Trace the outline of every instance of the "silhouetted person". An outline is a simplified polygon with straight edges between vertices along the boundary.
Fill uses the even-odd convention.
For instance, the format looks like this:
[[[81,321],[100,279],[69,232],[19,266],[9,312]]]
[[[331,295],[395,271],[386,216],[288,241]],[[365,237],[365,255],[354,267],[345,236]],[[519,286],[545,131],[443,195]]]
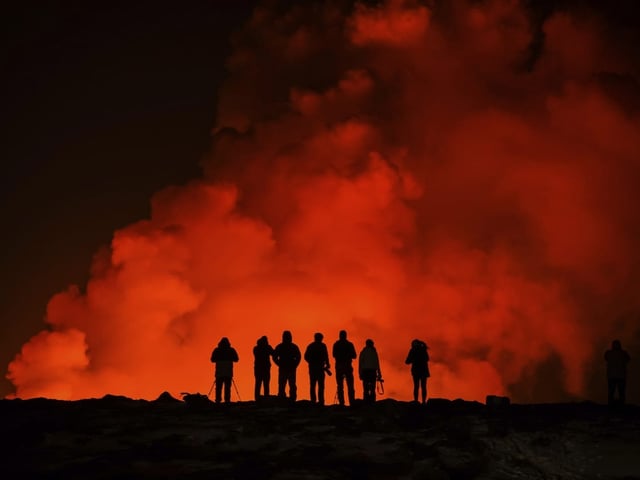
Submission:
[[[259,400],[261,388],[264,392],[264,396],[269,396],[270,385],[270,375],[271,363],[270,359],[274,354],[274,349],[269,345],[267,336],[262,336],[257,342],[256,346],[253,348],[254,362],[254,375],[255,379],[254,396],[256,401]]]
[[[329,370],[329,360],[327,346],[322,342],[323,338],[322,333],[314,333],[314,342],[310,343],[305,351],[304,358],[309,367],[310,387],[310,397],[312,404],[317,402],[323,406],[325,402],[324,392],[325,382],[325,372]],[[316,395],[316,386],[317,388],[317,398]]]
[[[429,357],[426,343],[417,339],[414,339],[411,344],[411,348],[404,364],[411,365],[411,372],[413,380],[413,393],[414,401],[418,403],[418,397],[419,389],[421,389],[421,397],[422,403],[426,403],[427,391],[427,379],[430,375],[428,364]]]
[[[611,349],[606,351],[604,357],[607,363],[608,395],[608,404],[613,406],[616,389],[618,390],[620,404],[625,404],[626,388],[627,365],[631,359],[628,353],[622,349],[620,340],[613,340]]]
[[[364,347],[359,356],[359,377],[362,381],[363,387],[363,401],[366,403],[373,403],[376,399],[376,381],[382,379],[379,362],[379,358],[376,349],[375,349],[373,340],[367,339]]]
[[[274,361],[279,368],[278,375],[278,396],[283,398],[286,397],[285,391],[287,383],[289,386],[289,398],[294,402],[297,396],[296,379],[296,370],[301,360],[301,354],[297,345],[292,342],[292,335],[290,331],[284,331],[282,335],[282,342],[276,346],[273,357]]]
[[[239,360],[236,350],[232,348],[228,338],[224,337],[220,341],[218,345],[213,351],[211,355],[211,362],[215,364],[215,402],[220,404],[221,398],[221,391],[224,385],[224,402],[230,402],[231,396],[231,387],[233,376],[233,363]]]
[[[349,404],[352,405],[355,399],[354,380],[352,361],[357,357],[354,345],[347,338],[347,333],[344,329],[339,332],[339,340],[334,343],[332,351],[332,355],[335,360],[335,367],[337,387],[337,394],[340,405],[344,405],[345,401],[344,396],[344,382],[346,381],[347,385]]]

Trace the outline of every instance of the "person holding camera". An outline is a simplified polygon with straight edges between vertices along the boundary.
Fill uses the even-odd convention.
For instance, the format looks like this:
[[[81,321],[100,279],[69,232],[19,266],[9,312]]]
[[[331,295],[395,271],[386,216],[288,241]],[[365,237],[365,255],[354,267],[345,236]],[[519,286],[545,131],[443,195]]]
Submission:
[[[376,381],[383,382],[381,373],[378,354],[374,346],[373,340],[367,339],[364,347],[359,356],[359,377],[363,384],[363,401],[366,403],[374,403],[376,399]]]
[[[289,399],[294,403],[297,397],[296,374],[297,368],[301,360],[301,354],[297,345],[293,343],[291,331],[285,330],[282,335],[282,342],[276,346],[272,357],[274,362],[278,367],[278,398],[286,398],[286,386],[289,385]]]
[[[413,392],[414,402],[418,402],[419,388],[421,391],[421,398],[423,405],[426,401],[427,393],[427,379],[430,375],[428,363],[429,362],[428,347],[426,343],[418,339],[414,339],[411,344],[411,348],[404,364],[411,365],[411,372],[413,380]]]
[[[269,397],[270,391],[270,381],[271,359],[275,353],[273,348],[269,343],[267,336],[261,336],[253,350],[254,360],[254,375],[255,379],[254,390],[254,397],[257,402],[261,399],[260,392],[264,391],[264,397]]]
[[[344,329],[339,332],[339,339],[334,344],[332,354],[335,361],[335,366],[338,402],[343,407],[345,403],[344,390],[345,381],[347,385],[347,392],[350,405],[353,405],[355,399],[354,378],[352,362],[357,356],[355,348],[352,342],[347,339],[347,333]]]
[[[229,403],[231,398],[231,387],[233,380],[233,363],[238,362],[239,358],[236,350],[232,347],[228,338],[223,336],[218,345],[212,352],[210,360],[215,364],[215,402],[220,403],[222,399],[222,391],[224,387],[224,399],[225,403]]]
[[[304,358],[309,367],[310,387],[310,399],[313,404],[317,402],[323,406],[325,402],[324,392],[325,380],[325,373],[330,375],[328,351],[326,345],[322,342],[323,338],[323,333],[314,333],[314,342],[310,343],[305,351]],[[317,389],[317,398],[316,395],[316,387]]]

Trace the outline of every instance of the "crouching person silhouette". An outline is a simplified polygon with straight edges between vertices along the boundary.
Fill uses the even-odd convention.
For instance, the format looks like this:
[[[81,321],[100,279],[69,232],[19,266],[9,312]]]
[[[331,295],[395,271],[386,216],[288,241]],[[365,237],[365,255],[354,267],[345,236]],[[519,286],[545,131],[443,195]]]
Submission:
[[[224,402],[230,402],[231,398],[231,387],[233,376],[233,363],[239,360],[236,350],[232,348],[228,338],[223,337],[220,341],[218,345],[213,351],[211,355],[211,362],[215,364],[215,402],[220,404],[222,390],[224,386]]]
[[[284,331],[282,335],[282,342],[276,346],[273,357],[274,361],[279,368],[278,373],[278,396],[282,398],[286,397],[285,389],[288,383],[289,389],[289,397],[294,403],[297,397],[296,376],[296,370],[301,360],[301,354],[298,346],[292,342],[292,335],[290,331]]]
[[[412,342],[410,350],[404,364],[411,365],[411,372],[413,380],[413,393],[414,401],[418,403],[418,398],[419,390],[421,390],[421,398],[423,405],[426,401],[427,393],[427,379],[430,375],[428,364],[429,358],[427,344],[421,340],[415,339]]]
[[[253,348],[254,362],[254,375],[255,379],[254,394],[255,401],[259,401],[261,389],[263,390],[265,398],[269,396],[270,388],[270,377],[271,363],[270,359],[274,354],[274,350],[269,344],[267,336],[262,336],[257,342],[256,346]]]
[[[328,351],[326,345],[322,342],[323,338],[322,333],[314,333],[314,342],[310,343],[305,351],[304,358],[309,367],[310,387],[310,399],[313,404],[317,402],[323,406],[325,402],[324,390],[325,384],[325,372],[329,372],[329,364]],[[317,387],[317,400],[316,397],[316,385]]]
[[[382,379],[379,363],[379,359],[378,354],[374,346],[373,340],[367,339],[364,347],[359,356],[359,377],[362,381],[363,385],[363,401],[366,403],[374,403],[376,399],[376,381]]]

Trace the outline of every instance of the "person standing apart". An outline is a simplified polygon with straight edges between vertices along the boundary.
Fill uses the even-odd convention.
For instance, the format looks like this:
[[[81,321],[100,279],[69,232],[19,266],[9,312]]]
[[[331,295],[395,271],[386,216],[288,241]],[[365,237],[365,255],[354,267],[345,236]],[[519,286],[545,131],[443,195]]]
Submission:
[[[278,373],[278,396],[282,398],[286,398],[285,391],[288,383],[289,388],[289,397],[294,403],[297,397],[296,376],[296,370],[301,360],[301,354],[298,346],[292,342],[292,335],[290,331],[284,331],[282,335],[282,342],[275,347],[273,358],[274,361],[279,368]]]
[[[382,381],[378,354],[374,346],[373,340],[367,339],[364,347],[359,356],[358,371],[359,369],[359,377],[363,384],[363,401],[366,403],[374,403],[376,399],[376,381],[378,380]]]
[[[430,375],[428,364],[429,358],[428,351],[428,347],[426,343],[415,338],[412,342],[410,350],[404,364],[411,365],[411,372],[413,380],[413,393],[414,401],[418,403],[418,398],[419,390],[421,390],[421,398],[423,405],[426,401],[427,393],[427,379]]]
[[[225,403],[230,402],[231,392],[231,387],[233,376],[233,363],[238,362],[239,358],[236,351],[231,345],[227,337],[223,337],[220,341],[218,345],[213,351],[211,355],[211,362],[215,364],[215,402],[220,404],[222,390],[224,387],[224,399]]]
[[[337,393],[339,404],[345,405],[344,390],[344,383],[346,380],[349,401],[349,405],[353,405],[355,399],[354,380],[352,361],[357,358],[354,344],[347,340],[347,333],[344,329],[339,332],[339,339],[333,344],[332,355],[335,360],[335,368],[337,387]]]
[[[323,406],[325,402],[324,390],[325,382],[325,372],[329,372],[329,360],[327,346],[322,342],[323,338],[322,333],[314,333],[314,342],[310,343],[305,351],[304,358],[309,367],[310,387],[310,399],[313,404],[317,402]],[[316,395],[316,387],[317,389],[317,398]]]
[[[626,400],[626,388],[627,366],[630,360],[630,356],[626,351],[622,349],[620,340],[613,340],[611,349],[606,351],[604,357],[607,364],[608,396],[608,405],[614,405],[615,401],[615,394],[617,389],[619,397],[619,402],[622,406]]]

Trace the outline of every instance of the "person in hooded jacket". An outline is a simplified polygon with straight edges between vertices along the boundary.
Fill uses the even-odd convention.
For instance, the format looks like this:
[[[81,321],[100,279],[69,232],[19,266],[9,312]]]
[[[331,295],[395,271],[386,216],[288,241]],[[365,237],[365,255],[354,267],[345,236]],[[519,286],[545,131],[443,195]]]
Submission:
[[[344,329],[339,332],[339,339],[333,344],[332,355],[335,360],[335,368],[337,387],[337,395],[340,406],[345,404],[344,391],[344,384],[346,380],[349,402],[352,406],[355,399],[354,379],[352,362],[357,356],[353,343],[347,340],[347,333]]]
[[[314,342],[310,343],[305,351],[304,358],[309,367],[310,387],[310,399],[313,404],[317,402],[323,406],[325,402],[324,392],[325,380],[325,372],[329,372],[329,360],[327,346],[322,342],[323,338],[322,333],[314,333]],[[316,387],[317,389],[317,398],[316,395]]]
[[[292,335],[290,331],[284,331],[282,335],[282,342],[275,347],[273,358],[274,361],[279,368],[278,373],[278,396],[282,398],[286,398],[286,386],[289,385],[289,397],[294,403],[297,397],[296,376],[296,370],[301,360],[301,354],[298,346],[292,342]]]
[[[360,353],[358,365],[359,377],[363,385],[363,401],[366,403],[373,403],[376,399],[376,381],[378,380],[382,381],[378,354],[374,346],[373,340],[367,339],[365,343],[365,346]]]
[[[413,393],[414,401],[418,403],[418,395],[420,389],[422,403],[426,403],[427,391],[427,379],[430,375],[428,364],[429,358],[428,351],[428,347],[426,343],[418,339],[414,339],[411,344],[411,347],[404,364],[411,365],[411,372],[413,380]]]
[[[271,363],[270,358],[272,358],[274,353],[273,347],[269,344],[267,336],[263,336],[258,339],[256,346],[253,347],[254,363],[254,375],[255,379],[254,394],[255,401],[259,401],[261,389],[263,390],[265,398],[269,396],[270,388],[270,375]]]
[[[606,351],[604,357],[607,364],[608,396],[608,405],[615,405],[615,394],[617,389],[619,397],[619,403],[624,405],[626,398],[626,389],[627,365],[630,360],[629,354],[623,349],[619,340],[613,340],[611,349]]]
[[[220,404],[222,390],[224,387],[224,401],[228,403],[231,399],[231,387],[233,376],[233,363],[238,362],[239,358],[236,351],[231,345],[227,337],[223,337],[220,341],[218,345],[213,351],[211,355],[211,362],[215,364],[215,402]]]

